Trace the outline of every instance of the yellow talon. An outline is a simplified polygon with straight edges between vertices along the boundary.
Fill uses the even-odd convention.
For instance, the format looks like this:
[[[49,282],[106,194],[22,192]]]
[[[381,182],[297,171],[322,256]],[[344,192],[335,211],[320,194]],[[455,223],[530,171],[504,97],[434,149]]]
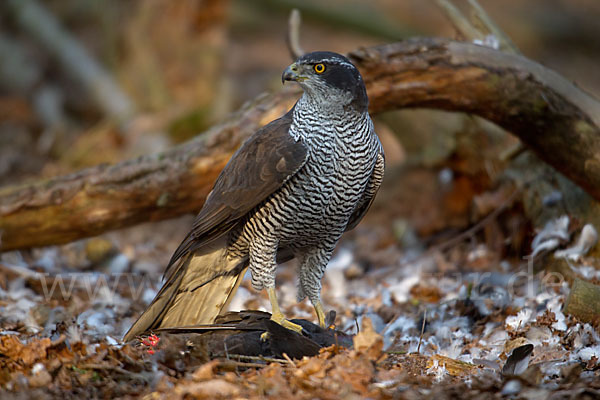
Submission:
[[[273,313],[271,317],[271,320],[286,328],[294,331],[298,333],[302,333],[303,328],[299,325],[291,322],[284,317],[283,314],[279,313]]]
[[[317,301],[314,305],[314,308],[316,312],[318,319],[319,324],[322,328],[326,328],[325,323],[325,315],[321,301]]]
[[[267,288],[267,291],[272,308],[271,320],[277,323],[286,328],[294,331],[298,333],[302,333],[302,328],[300,325],[293,323],[286,319],[282,313],[279,308],[275,290],[272,286],[271,288]],[[265,334],[261,336],[261,340],[262,339]],[[268,338],[268,334],[266,337]]]

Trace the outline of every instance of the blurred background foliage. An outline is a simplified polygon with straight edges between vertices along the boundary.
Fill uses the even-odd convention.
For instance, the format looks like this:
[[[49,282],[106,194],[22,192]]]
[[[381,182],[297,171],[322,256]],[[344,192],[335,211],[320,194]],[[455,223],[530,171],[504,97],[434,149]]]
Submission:
[[[436,3],[416,0],[332,0],[327,2],[302,0],[5,0],[0,5],[0,185],[22,183],[41,177],[66,173],[87,166],[119,160],[164,149],[199,134],[263,92],[281,88],[280,73],[291,61],[286,44],[287,20],[292,7],[302,12],[301,42],[305,51],[328,50],[345,53],[357,48],[398,41],[414,35],[461,38]],[[500,156],[518,141],[490,123],[463,115],[429,110],[402,110],[377,116],[376,123],[388,157],[388,194],[381,196],[398,204],[395,214],[411,214],[411,224],[421,236],[449,227],[459,228],[489,211],[475,208],[472,197],[491,189],[502,168]],[[480,0],[480,4],[526,56],[557,71],[600,98],[600,3],[594,0]],[[418,169],[399,186],[394,184],[395,170]]]

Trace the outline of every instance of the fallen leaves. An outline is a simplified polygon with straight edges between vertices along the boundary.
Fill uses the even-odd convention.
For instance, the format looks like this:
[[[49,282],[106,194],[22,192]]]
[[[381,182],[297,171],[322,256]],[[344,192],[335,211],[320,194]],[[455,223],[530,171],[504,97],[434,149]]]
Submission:
[[[0,355],[7,357],[23,366],[31,366],[35,361],[47,358],[46,357],[46,349],[52,345],[50,338],[33,339],[29,344],[23,344],[16,335],[7,335],[5,336],[0,336]]]
[[[523,290],[528,282],[515,281],[517,292],[509,292],[506,285],[519,269],[494,270],[487,258],[480,255],[491,251],[483,244],[478,244],[469,251],[483,264],[475,268],[459,247],[449,252],[437,252],[400,268],[365,268],[361,276],[349,280],[346,271],[358,262],[353,252],[338,252],[340,273],[334,276],[341,291],[332,290],[333,278],[325,279],[324,302],[339,311],[335,335],[319,344],[311,357],[291,353],[289,336],[275,334],[273,342],[251,341],[250,317],[270,319],[255,311],[222,315],[220,334],[204,336],[197,332],[158,332],[142,339],[139,345],[122,345],[117,338],[131,324],[131,306],[138,306],[119,285],[113,285],[117,300],[99,295],[97,301],[74,292],[68,305],[52,296],[45,300],[39,288],[25,280],[23,285],[4,285],[0,305],[7,310],[20,300],[28,306],[17,309],[22,320],[41,307],[46,311],[45,324],[53,327],[52,331],[40,330],[33,337],[26,324],[5,320],[0,338],[0,395],[25,391],[35,398],[35,390],[49,390],[58,397],[66,393],[105,398],[144,395],[154,399],[215,398],[314,398],[333,399],[450,397],[488,394],[498,392],[521,394],[541,384],[546,394],[551,392],[549,384],[567,390],[574,383],[591,385],[599,375],[600,338],[594,326],[562,312],[569,289],[567,285],[553,287],[552,291],[530,296]],[[534,345],[528,369],[519,374],[527,362],[506,369],[517,375],[518,385],[508,383],[501,373],[502,366],[516,347]],[[309,319],[310,305],[281,297],[287,314]],[[264,306],[259,294],[248,291],[242,306]],[[225,325],[243,323],[234,331],[240,340],[225,340]],[[393,266],[400,253],[396,249],[386,254],[385,264]],[[317,331],[307,330],[303,340],[317,340]],[[267,344],[279,352],[265,356],[264,350]],[[247,343],[253,343],[254,355],[248,355]],[[533,274],[530,281],[535,284],[541,277]],[[470,268],[471,273],[465,275],[459,268]],[[290,293],[284,285],[283,294]]]
[[[212,379],[207,381],[187,384],[177,385],[174,390],[174,393],[182,396],[189,395],[199,398],[208,398],[212,399],[219,398],[225,398],[229,399],[240,394],[240,389],[234,384],[221,379]]]
[[[442,293],[438,287],[434,286],[426,286],[421,284],[417,284],[410,289],[410,293],[413,299],[421,302],[430,303],[438,303],[442,297]]]
[[[372,322],[370,318],[366,317],[363,319],[362,330],[353,338],[354,348],[357,351],[366,353],[371,360],[376,360],[381,354],[383,346],[383,337],[374,330]]]

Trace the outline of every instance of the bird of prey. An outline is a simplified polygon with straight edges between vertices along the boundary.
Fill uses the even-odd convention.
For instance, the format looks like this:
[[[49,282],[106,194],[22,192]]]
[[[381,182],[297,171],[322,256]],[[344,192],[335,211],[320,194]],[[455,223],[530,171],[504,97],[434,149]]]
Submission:
[[[251,273],[251,283],[255,290],[266,289],[272,308],[272,320],[289,329],[301,332],[300,326],[287,320],[280,310],[275,293],[275,274],[277,263],[298,258],[298,302],[308,297],[314,306],[320,326],[325,326],[325,316],[320,298],[322,276],[334,249],[342,234],[356,226],[370,207],[383,178],[384,170],[384,153],[368,112],[368,100],[363,80],[357,68],[344,56],[331,52],[313,52],[303,55],[284,70],[281,80],[297,82],[303,90],[303,94],[290,111],[265,126],[252,135],[232,157],[221,173],[188,234],[172,256],[164,275],[165,282],[153,301],[125,335],[125,341],[152,329],[209,324],[228,306],[248,267]]]

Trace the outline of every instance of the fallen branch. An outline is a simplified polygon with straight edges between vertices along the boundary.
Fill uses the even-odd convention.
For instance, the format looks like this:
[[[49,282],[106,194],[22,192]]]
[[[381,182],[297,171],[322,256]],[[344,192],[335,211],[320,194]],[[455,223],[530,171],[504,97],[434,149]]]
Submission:
[[[402,42],[355,51],[349,55],[361,70],[368,89],[372,113],[408,107],[424,107],[472,113],[494,122],[516,135],[544,160],[585,189],[596,199],[600,199],[600,103],[558,74],[524,57],[472,44],[443,39],[417,38]],[[278,93],[259,98],[230,117],[226,123],[214,127],[190,142],[161,154],[141,157],[111,166],[100,166],[83,170],[73,174],[22,187],[8,187],[0,190],[0,227],[3,250],[62,243],[142,222],[164,219],[199,210],[216,177],[234,150],[259,127],[284,113],[299,96],[296,88],[287,88]]]

